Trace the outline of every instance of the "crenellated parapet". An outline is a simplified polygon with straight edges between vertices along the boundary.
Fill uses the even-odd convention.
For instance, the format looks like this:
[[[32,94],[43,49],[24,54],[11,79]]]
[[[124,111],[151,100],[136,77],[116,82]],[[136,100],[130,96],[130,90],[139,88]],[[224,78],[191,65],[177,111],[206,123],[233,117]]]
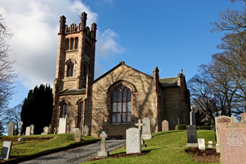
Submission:
[[[97,27],[96,23],[93,23],[90,29],[87,25],[86,27],[87,14],[84,12],[82,13],[81,14],[81,21],[78,26],[74,23],[73,22],[70,26],[66,25],[66,18],[65,16],[61,16],[60,19],[60,30],[59,34],[68,34],[77,33],[83,31],[86,35],[90,37],[91,39],[96,40],[96,31]]]

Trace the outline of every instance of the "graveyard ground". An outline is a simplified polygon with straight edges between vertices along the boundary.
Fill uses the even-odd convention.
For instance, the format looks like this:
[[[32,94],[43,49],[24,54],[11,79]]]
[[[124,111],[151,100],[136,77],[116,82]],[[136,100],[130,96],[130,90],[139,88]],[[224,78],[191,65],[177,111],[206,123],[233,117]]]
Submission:
[[[82,134],[82,142],[78,143],[74,141],[74,134],[60,134],[56,135],[51,134],[47,135],[42,135],[22,136],[11,136],[13,137],[4,136],[0,137],[0,153],[1,151],[3,141],[13,141],[12,144],[12,149],[10,155],[10,161],[14,160],[19,159],[19,161],[22,161],[22,159],[28,159],[39,156],[55,152],[69,148],[91,143],[99,140],[99,138],[92,137],[88,136],[83,136]],[[21,137],[22,139],[23,137],[23,142],[18,142],[17,139]],[[0,162],[2,162],[1,159]]]
[[[113,163],[115,164],[134,163],[148,164],[153,163],[177,164],[187,164],[208,163],[219,164],[219,162],[213,162],[214,161],[218,161],[219,156],[215,156],[215,150],[210,150],[206,152],[201,152],[196,149],[191,149],[189,154],[186,152],[187,150],[186,144],[187,140],[186,134],[186,130],[181,131],[176,131],[160,132],[152,134],[153,138],[146,141],[147,147],[142,147],[142,154],[138,155],[134,154],[129,155],[125,154],[126,150],[125,147],[109,153],[110,154],[109,158],[105,158],[100,160],[93,159],[92,161],[86,162],[86,164],[94,164],[98,163],[102,164]],[[207,142],[212,140],[215,144],[215,138],[214,131],[208,130],[197,130],[197,138],[204,138],[206,143],[206,150],[207,148]],[[208,153],[208,156],[204,155]]]

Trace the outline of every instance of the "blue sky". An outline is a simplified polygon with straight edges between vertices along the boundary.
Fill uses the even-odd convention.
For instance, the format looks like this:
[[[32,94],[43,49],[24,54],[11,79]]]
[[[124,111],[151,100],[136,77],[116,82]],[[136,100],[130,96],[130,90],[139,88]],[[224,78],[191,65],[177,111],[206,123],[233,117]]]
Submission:
[[[96,77],[98,77],[122,61],[131,66],[147,74],[151,74],[154,67],[158,66],[160,71],[160,78],[177,76],[179,72],[183,69],[187,81],[197,73],[197,69],[199,65],[208,63],[211,59],[211,55],[221,51],[215,47],[220,43],[223,33],[209,33],[212,28],[211,22],[219,20],[219,11],[223,11],[227,8],[232,9],[239,9],[244,6],[242,2],[232,3],[228,0],[158,0],[152,1],[148,0],[82,0],[84,1],[74,0],[21,0],[17,1],[11,0],[1,2],[0,11],[11,31],[14,35],[12,39],[8,41],[12,50],[10,54],[11,59],[15,60],[14,68],[19,75],[15,90],[16,92],[10,102],[11,107],[17,105],[27,96],[28,90],[42,83],[52,84],[55,77],[55,72],[58,38],[59,17],[64,14],[67,18],[67,24],[76,23],[80,23],[80,13],[87,12],[88,16],[88,26],[95,21],[98,25],[96,57]]]

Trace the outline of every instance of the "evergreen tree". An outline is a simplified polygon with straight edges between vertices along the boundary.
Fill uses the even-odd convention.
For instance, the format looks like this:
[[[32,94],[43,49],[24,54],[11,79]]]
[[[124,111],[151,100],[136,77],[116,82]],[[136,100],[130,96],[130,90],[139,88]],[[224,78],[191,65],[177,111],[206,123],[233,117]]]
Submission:
[[[27,98],[25,98],[21,113],[21,119],[23,122],[23,128],[22,134],[28,125],[34,124],[35,125],[35,129],[34,134],[39,134],[43,131],[43,127],[48,126],[50,125],[51,121],[52,114],[53,102],[52,90],[49,86],[41,84],[39,87],[37,85],[34,89],[29,91]]]

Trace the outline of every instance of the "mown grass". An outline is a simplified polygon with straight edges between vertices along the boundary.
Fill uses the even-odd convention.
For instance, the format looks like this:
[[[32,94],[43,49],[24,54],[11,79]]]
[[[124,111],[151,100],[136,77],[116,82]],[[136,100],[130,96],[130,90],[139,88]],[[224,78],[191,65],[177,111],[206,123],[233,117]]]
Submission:
[[[46,154],[50,152],[54,152],[56,150],[61,150],[62,148],[71,147],[75,147],[84,144],[92,142],[96,140],[99,140],[99,138],[92,137],[88,136],[83,136],[82,134],[82,141],[80,142],[75,142],[74,139],[74,134],[50,134],[48,135],[42,135],[22,136],[0,137],[1,142],[0,145],[0,150],[1,152],[3,140],[4,141],[13,141],[12,144],[12,148],[10,154],[10,159],[13,158],[23,158],[38,155]],[[18,142],[17,139],[21,137],[22,139],[23,137],[23,142]]]
[[[185,130],[181,131],[176,131],[160,132],[152,134],[153,138],[145,142],[147,146],[142,148],[142,151],[150,151],[147,155],[141,156],[130,157],[114,158],[107,158],[100,160],[88,162],[85,163],[87,164],[99,164],[97,163],[104,164],[110,163],[115,164],[133,164],[137,163],[146,164],[153,164],[151,163],[160,164],[197,164],[198,162],[193,161],[193,156],[186,153],[185,152],[187,139]],[[211,141],[215,142],[214,131],[208,130],[198,130],[197,133],[197,137],[200,138],[205,138],[205,141]],[[110,155],[122,153],[126,153],[126,149],[125,147],[112,152],[110,152]],[[217,163],[212,163],[215,164],[219,164]]]

